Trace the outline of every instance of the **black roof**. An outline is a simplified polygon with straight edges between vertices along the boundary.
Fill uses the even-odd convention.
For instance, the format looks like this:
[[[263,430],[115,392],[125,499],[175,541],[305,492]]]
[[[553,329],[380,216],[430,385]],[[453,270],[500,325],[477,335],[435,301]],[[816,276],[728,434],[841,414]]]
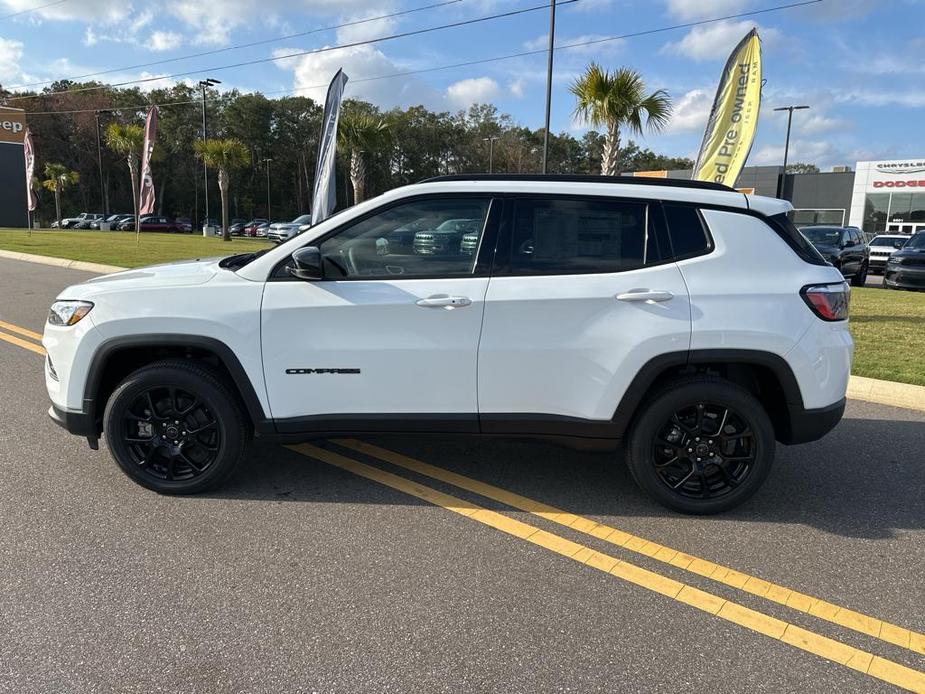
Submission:
[[[734,188],[721,184],[703,181],[683,179],[639,177],[626,175],[616,176],[564,174],[508,174],[504,173],[492,174],[478,173],[474,174],[459,174],[439,176],[423,180],[422,183],[457,181],[539,181],[597,183],[609,183],[635,185],[701,189],[728,192],[736,192]]]

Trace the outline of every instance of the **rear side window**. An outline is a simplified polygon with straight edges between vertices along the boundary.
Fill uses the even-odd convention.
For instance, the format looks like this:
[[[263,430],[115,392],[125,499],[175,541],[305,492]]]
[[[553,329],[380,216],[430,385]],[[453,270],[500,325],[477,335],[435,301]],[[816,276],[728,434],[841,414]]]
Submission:
[[[649,219],[649,206],[644,202],[556,198],[524,198],[516,201],[512,238],[510,271],[514,274],[566,274],[611,273],[639,268],[658,260],[657,244]]]
[[[815,265],[823,266],[828,264],[811,242],[807,239],[793,223],[786,213],[780,213],[763,219],[791,248],[805,262]]]
[[[711,246],[702,217],[698,209],[692,206],[669,204],[664,206],[674,258],[679,259],[694,256],[709,250]]]

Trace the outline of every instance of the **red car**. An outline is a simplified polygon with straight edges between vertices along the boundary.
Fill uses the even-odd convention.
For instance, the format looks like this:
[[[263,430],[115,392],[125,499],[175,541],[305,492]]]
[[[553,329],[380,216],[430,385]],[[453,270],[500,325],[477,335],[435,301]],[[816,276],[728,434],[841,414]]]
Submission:
[[[140,231],[151,232],[158,232],[175,233],[179,231],[180,227],[175,221],[165,217],[154,215],[142,216],[140,224]]]
[[[242,232],[244,236],[255,237],[257,234],[257,228],[263,224],[270,222],[266,219],[260,218],[255,218],[249,222],[243,227]]]

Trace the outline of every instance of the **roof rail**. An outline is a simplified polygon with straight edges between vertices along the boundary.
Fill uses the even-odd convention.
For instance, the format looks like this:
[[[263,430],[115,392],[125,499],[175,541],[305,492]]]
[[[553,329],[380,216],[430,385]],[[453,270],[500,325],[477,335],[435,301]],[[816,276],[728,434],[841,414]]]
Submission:
[[[502,173],[496,174],[474,173],[437,176],[420,181],[420,183],[427,183],[457,181],[527,181],[602,183],[701,189],[729,192],[737,192],[734,188],[718,183],[684,179],[638,177],[625,175],[615,176],[567,174],[508,174]]]

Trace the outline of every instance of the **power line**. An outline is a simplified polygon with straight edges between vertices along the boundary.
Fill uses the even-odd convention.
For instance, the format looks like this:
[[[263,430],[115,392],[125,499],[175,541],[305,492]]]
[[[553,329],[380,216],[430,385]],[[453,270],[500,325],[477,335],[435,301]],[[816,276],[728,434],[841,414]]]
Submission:
[[[22,10],[6,15],[0,16],[0,20],[3,20],[11,18],[24,14],[67,2],[69,0],[55,0],[51,2]]]
[[[561,51],[580,47],[685,29],[712,23],[801,7],[819,3],[824,0],[803,0],[805,1],[775,6],[758,10],[712,18],[607,37],[555,46],[554,51]],[[497,56],[420,69],[405,71],[370,77],[351,79],[352,84],[389,79],[477,65],[543,54],[548,51],[544,48]],[[97,109],[84,109],[26,112],[27,117],[42,115],[91,113],[98,111],[104,112],[147,109],[151,104],[144,104]],[[306,91],[325,88],[328,84],[319,84],[299,88],[269,91],[260,93],[267,95]],[[187,105],[201,102],[197,99],[161,103],[157,106]],[[219,101],[223,97],[214,97],[207,101]]]
[[[119,72],[155,66],[247,48],[279,41],[284,41],[324,32],[402,16],[430,9],[438,8],[462,2],[464,0],[448,0],[432,4],[330,26],[251,42],[182,56],[106,70],[66,78],[73,81]],[[10,86],[8,90],[22,89],[54,83],[58,80],[46,80],[36,82]],[[58,4],[68,0],[56,0],[53,4]]]
[[[93,86],[14,97],[8,97],[7,101],[18,101],[61,94],[94,91],[129,85],[187,76],[197,74],[208,73],[276,61],[308,55],[314,55],[339,50],[415,36],[458,27],[471,25],[502,18],[506,18],[548,8],[550,4],[543,4],[496,14],[398,33],[370,39],[332,46],[240,62],[232,64],[165,75],[131,80],[104,85]],[[580,0],[561,0],[558,5],[574,4]]]

